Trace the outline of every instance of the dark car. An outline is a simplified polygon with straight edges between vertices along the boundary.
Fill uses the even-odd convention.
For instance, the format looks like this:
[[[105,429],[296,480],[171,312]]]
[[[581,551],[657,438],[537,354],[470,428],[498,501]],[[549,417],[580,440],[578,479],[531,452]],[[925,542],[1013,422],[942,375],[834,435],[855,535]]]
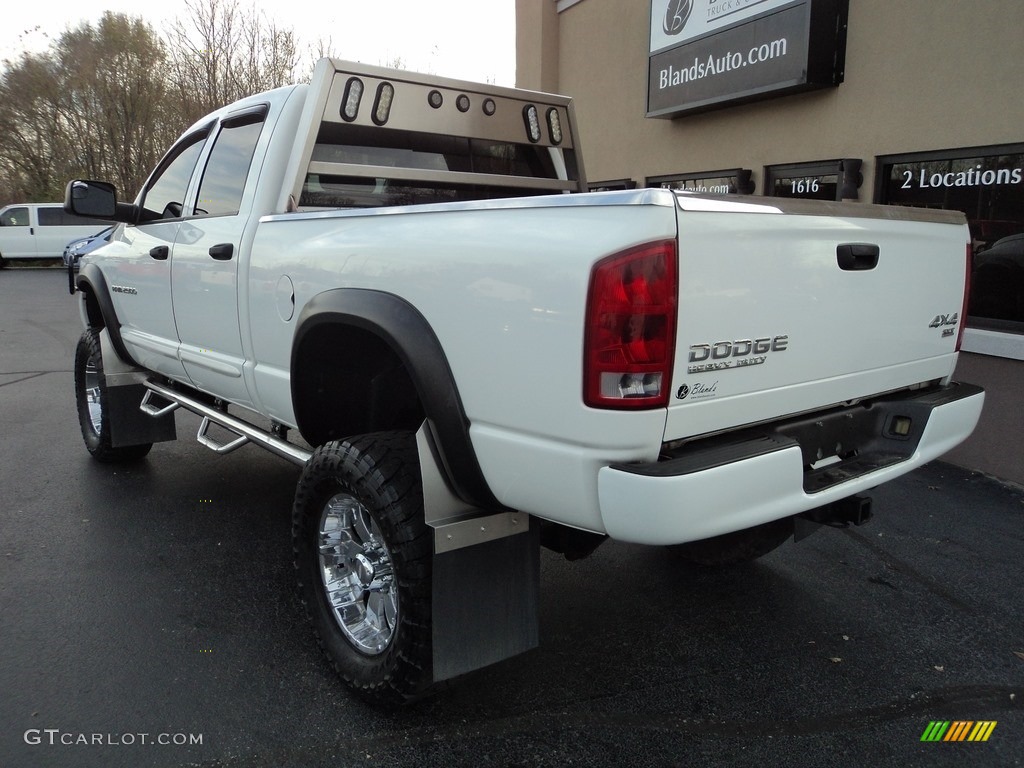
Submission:
[[[110,226],[88,237],[76,239],[68,243],[63,252],[63,262],[65,267],[73,266],[77,270],[80,257],[109,242],[114,227]]]

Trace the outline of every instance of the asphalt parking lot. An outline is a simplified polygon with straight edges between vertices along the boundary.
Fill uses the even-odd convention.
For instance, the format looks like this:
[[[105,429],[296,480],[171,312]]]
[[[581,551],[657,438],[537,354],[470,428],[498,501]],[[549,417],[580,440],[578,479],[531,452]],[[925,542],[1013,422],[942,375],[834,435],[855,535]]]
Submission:
[[[219,458],[190,439],[199,420],[179,412],[178,442],[157,445],[146,460],[126,468],[94,463],[81,445],[70,376],[79,321],[62,270],[10,269],[0,272],[0,634],[0,766],[72,766],[652,766],[734,765],[1009,766],[1024,764],[1024,491],[938,461],[875,492],[875,519],[864,528],[823,531],[798,544],[789,543],[750,567],[714,572],[682,567],[661,549],[607,543],[588,560],[573,563],[542,553],[541,648],[461,679],[435,699],[395,712],[379,712],[353,699],[321,658],[295,592],[290,557],[290,507],[298,469],[253,447]],[[922,742],[931,721],[996,722],[986,742]]]

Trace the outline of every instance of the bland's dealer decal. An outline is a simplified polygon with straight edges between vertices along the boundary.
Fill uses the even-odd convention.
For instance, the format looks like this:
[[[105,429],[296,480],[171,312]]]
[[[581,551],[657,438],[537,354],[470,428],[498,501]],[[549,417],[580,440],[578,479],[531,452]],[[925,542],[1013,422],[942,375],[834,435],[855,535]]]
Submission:
[[[692,401],[711,398],[717,396],[718,381],[716,381],[694,383],[692,387],[684,384],[679,387],[676,394],[677,399],[685,399],[689,396]]]

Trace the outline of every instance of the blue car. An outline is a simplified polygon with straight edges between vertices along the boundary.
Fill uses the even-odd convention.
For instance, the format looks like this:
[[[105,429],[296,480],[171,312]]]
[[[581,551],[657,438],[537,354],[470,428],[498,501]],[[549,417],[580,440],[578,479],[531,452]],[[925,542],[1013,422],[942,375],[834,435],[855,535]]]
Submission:
[[[63,252],[63,262],[65,267],[72,267],[77,270],[80,257],[108,243],[114,228],[110,226],[91,236],[74,240],[68,243]]]

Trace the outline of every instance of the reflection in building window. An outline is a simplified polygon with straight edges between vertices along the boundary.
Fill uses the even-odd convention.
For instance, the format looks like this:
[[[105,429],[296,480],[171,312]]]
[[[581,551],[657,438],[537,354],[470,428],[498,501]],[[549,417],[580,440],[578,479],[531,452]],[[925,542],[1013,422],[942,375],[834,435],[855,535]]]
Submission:
[[[645,186],[687,191],[700,194],[753,194],[755,187],[752,177],[752,170],[737,168],[735,169],[689,173],[684,173],[647,177]]]
[[[963,211],[968,220],[974,257],[968,314],[969,326],[1024,334],[1024,144],[879,158],[879,202]]]

